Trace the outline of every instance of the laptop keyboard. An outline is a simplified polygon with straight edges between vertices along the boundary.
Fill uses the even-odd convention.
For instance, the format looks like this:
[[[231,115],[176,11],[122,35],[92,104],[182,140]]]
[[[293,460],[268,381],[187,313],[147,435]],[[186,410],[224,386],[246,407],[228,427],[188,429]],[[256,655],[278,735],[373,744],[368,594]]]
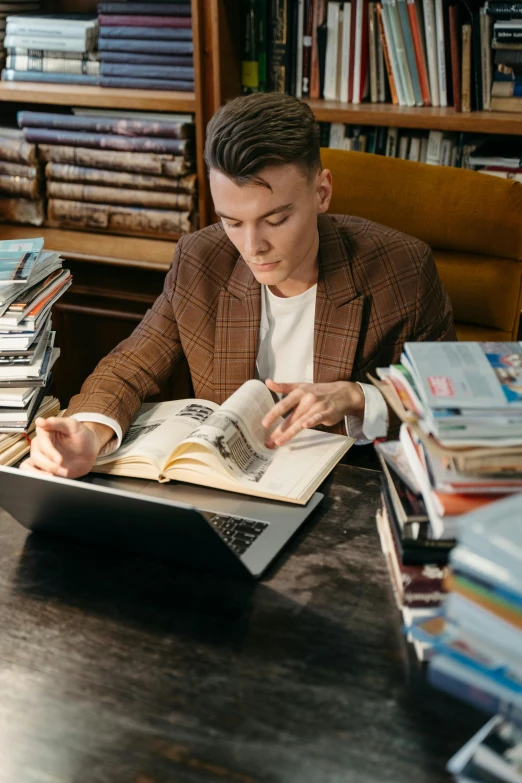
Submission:
[[[268,526],[268,523],[225,515],[214,514],[210,520],[211,523],[234,552],[239,555],[244,554],[249,547]]]

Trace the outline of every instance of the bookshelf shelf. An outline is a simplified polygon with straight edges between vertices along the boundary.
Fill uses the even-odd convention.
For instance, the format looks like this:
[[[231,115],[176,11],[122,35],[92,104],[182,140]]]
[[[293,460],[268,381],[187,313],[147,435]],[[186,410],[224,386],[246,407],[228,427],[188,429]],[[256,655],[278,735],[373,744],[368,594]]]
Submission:
[[[522,134],[522,113],[506,113],[485,111],[466,113],[455,112],[453,108],[416,108],[398,107],[388,104],[361,104],[357,105],[325,100],[307,100],[317,120],[327,122],[340,122],[348,124],[358,124],[420,129],[432,129],[462,132],[507,134],[514,135]]]
[[[158,90],[122,89],[35,82],[1,82],[0,84],[0,101],[25,102],[59,105],[154,111],[185,112],[195,112],[196,108],[195,93],[173,92]]]
[[[33,227],[22,225],[0,225],[0,235],[2,240],[15,239],[22,237],[43,237],[45,249],[58,251],[67,260],[76,260],[130,267],[137,267],[166,272],[170,267],[176,245],[176,241],[93,233],[55,228]]]

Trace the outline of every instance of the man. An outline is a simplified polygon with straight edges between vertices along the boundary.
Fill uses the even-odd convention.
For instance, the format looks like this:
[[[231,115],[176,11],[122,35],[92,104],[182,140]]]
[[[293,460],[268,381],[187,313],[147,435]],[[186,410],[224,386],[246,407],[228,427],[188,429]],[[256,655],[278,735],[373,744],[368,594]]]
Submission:
[[[278,93],[243,96],[222,107],[209,122],[205,152],[215,209],[222,222],[180,239],[162,294],[131,336],[104,358],[68,406],[67,417],[37,420],[37,433],[24,468],[66,477],[82,476],[92,468],[97,455],[116,449],[145,397],[158,393],[159,387],[186,359],[196,397],[222,402],[246,380],[259,376],[280,399],[263,421],[269,447],[281,446],[303,428],[325,426],[366,441],[387,434],[387,407],[379,392],[367,382],[367,371],[398,361],[404,341],[455,339],[450,302],[439,280],[430,249],[423,242],[360,218],[326,215],[332,194],[331,173],[320,166],[319,129],[307,104]],[[278,416],[284,415],[284,423],[268,434]]]

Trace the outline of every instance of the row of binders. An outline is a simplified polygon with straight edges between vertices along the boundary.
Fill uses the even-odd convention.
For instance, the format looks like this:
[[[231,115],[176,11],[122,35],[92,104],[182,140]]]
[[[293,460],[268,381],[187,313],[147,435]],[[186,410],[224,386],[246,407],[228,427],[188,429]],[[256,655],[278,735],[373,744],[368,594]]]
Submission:
[[[59,348],[55,347],[55,333],[51,327],[51,308],[72,283],[70,271],[62,268],[62,260],[57,253],[43,250],[43,239],[39,239],[7,240],[0,242],[0,433],[24,433],[29,429],[36,415],[54,415],[58,410],[58,401],[45,397],[51,382],[51,370],[59,355]]]
[[[428,676],[433,685],[468,702],[495,717],[448,762],[448,770],[460,781],[522,781],[522,566],[522,344],[497,342],[467,343],[407,343],[399,364],[377,370],[380,380],[374,379],[400,423],[399,439],[376,445],[383,467],[383,504],[376,520],[396,599],[402,611],[407,638],[414,644],[418,658],[429,661]]]

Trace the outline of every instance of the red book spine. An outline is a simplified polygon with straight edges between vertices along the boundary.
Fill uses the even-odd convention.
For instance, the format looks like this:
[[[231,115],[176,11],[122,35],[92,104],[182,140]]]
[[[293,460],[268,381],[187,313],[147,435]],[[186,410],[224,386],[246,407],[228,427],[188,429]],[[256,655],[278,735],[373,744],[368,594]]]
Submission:
[[[451,70],[453,93],[454,108],[456,112],[462,112],[461,74],[460,65],[461,59],[459,42],[460,38],[460,34],[458,12],[458,5],[451,5],[449,9],[450,52],[451,58]]]
[[[310,92],[310,98],[315,99],[320,98],[320,83],[319,56],[317,36],[317,28],[325,23],[326,15],[326,0],[313,0],[312,44],[311,55]]]
[[[416,62],[419,75],[422,97],[425,106],[431,106],[431,99],[429,87],[429,80],[426,60],[424,54],[415,0],[407,0],[407,6],[412,34]]]

